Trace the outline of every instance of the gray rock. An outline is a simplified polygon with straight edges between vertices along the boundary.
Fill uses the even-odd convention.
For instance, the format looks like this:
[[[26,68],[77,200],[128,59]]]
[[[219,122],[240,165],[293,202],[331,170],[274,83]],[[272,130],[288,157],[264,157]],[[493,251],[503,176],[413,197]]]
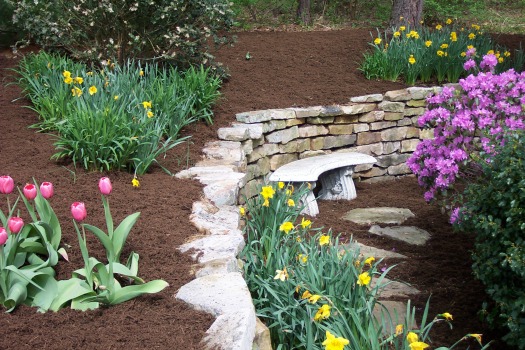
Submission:
[[[222,350],[252,350],[252,345],[254,341],[256,325],[256,317],[253,308],[236,308],[230,312],[219,316],[205,334],[203,341],[206,345],[205,348],[211,350],[221,349]]]
[[[416,295],[420,293],[420,291],[414,287],[402,282],[396,281],[391,280],[385,277],[381,281],[379,285],[380,293],[379,291],[379,296],[381,299],[400,298],[409,298]],[[378,284],[379,278],[374,277],[371,282],[370,287],[375,288]]]
[[[236,258],[238,254],[243,248],[245,244],[242,234],[238,233],[236,234],[220,235],[216,235],[196,237],[194,240],[184,244],[177,249],[184,253],[192,249],[193,249],[192,256],[195,259],[200,263],[204,263],[212,260],[226,258]]]
[[[190,216],[190,220],[193,224],[201,233],[214,234],[228,234],[233,230],[237,230],[239,227],[239,220],[240,216],[238,207],[234,206],[220,206],[218,207],[214,205],[208,200],[193,202],[192,213]]]
[[[370,233],[375,234],[381,236],[386,236],[396,240],[402,241],[411,244],[420,246],[425,244],[430,238],[430,234],[426,231],[413,226],[406,226],[386,227],[382,228],[377,225],[373,225],[369,230]]]
[[[218,129],[217,134],[218,134],[218,138],[222,140],[233,141],[243,141],[248,139],[249,137],[249,132],[247,128],[223,127],[225,128],[222,128]]]
[[[198,278],[203,277],[209,275],[225,275],[232,272],[240,272],[238,260],[232,257],[222,258],[211,260],[201,264],[196,265],[195,270],[195,277]]]
[[[376,207],[374,208],[359,208],[351,210],[345,214],[342,218],[359,224],[366,224],[368,225],[376,223],[395,224],[401,224],[407,219],[415,216],[409,209],[388,207]]]
[[[407,311],[407,305],[403,302],[386,300],[382,300],[374,306],[373,315],[381,324],[381,320],[384,320],[385,322],[382,332],[385,336],[395,333],[395,329],[398,324],[405,324],[405,322]],[[414,327],[417,325],[413,325]]]
[[[389,251],[369,246],[364,245],[360,243],[355,242],[354,245],[355,244],[359,247],[360,253],[361,255],[366,256],[372,256],[376,258],[377,259],[388,258],[405,259],[408,257],[407,256],[391,251]],[[349,249],[353,249],[353,244]]]
[[[216,181],[212,182],[205,186],[203,190],[205,197],[210,200],[216,205],[235,205],[238,195],[240,187],[241,182],[236,179],[224,179],[226,180]]]
[[[368,95],[353,97],[350,98],[350,101],[355,103],[374,102],[379,102],[383,100],[383,95],[381,94],[371,94],[369,95]]]

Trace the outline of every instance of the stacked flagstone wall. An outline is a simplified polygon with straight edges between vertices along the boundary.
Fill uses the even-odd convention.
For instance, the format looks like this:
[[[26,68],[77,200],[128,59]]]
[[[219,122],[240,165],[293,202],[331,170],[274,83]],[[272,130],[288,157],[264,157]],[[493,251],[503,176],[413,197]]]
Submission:
[[[375,157],[379,161],[374,165],[358,165],[354,177],[364,181],[372,181],[405,175],[411,173],[405,163],[420,140],[433,137],[433,131],[420,129],[417,125],[417,118],[425,112],[426,98],[429,94],[439,92],[440,87],[423,88],[419,86],[405,89],[351,98],[349,104],[300,108],[275,109],[245,112],[236,115],[237,122],[230,127],[218,129],[221,147],[241,148],[239,162],[246,168],[241,170],[246,173],[245,182],[240,194],[250,197],[256,194],[257,185],[263,181],[264,177],[283,165],[298,159],[335,152],[361,152]]]

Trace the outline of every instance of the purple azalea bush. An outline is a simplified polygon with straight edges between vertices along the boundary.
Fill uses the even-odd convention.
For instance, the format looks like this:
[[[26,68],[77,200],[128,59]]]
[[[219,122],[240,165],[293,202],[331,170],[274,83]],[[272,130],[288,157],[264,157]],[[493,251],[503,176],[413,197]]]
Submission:
[[[502,143],[505,130],[525,129],[525,72],[517,73],[512,69],[499,74],[493,72],[498,61],[495,55],[489,54],[484,56],[478,68],[473,59],[468,59],[463,67],[468,70],[479,70],[476,74],[472,74],[459,81],[459,89],[449,86],[442,89],[441,93],[431,96],[427,100],[427,110],[418,120],[419,126],[427,128],[434,128],[434,139],[424,140],[418,144],[417,149],[407,161],[407,165],[417,177],[419,183],[425,190],[424,198],[428,201],[447,196],[447,190],[453,189],[456,180],[466,179],[477,171],[476,161],[480,153],[492,154],[497,143]],[[451,220],[458,220],[458,210],[453,210]],[[475,55],[475,51],[467,53],[471,56]]]

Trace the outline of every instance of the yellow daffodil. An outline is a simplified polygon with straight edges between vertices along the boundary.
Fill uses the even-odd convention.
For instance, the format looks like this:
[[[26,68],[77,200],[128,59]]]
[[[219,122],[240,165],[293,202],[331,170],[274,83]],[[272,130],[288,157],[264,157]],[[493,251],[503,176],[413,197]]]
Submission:
[[[93,95],[97,93],[98,90],[94,85],[90,87],[88,91],[90,95]]]
[[[322,246],[330,244],[330,237],[327,235],[321,235],[319,239],[319,245]]]
[[[51,62],[49,62],[48,61],[47,66],[48,69],[51,68]]]
[[[416,342],[418,342],[419,339],[417,334],[413,332],[409,332],[407,335],[407,340],[409,343],[410,344]]]
[[[473,33],[469,33],[468,38],[468,39],[472,40],[477,36]]]
[[[354,260],[354,266],[357,268],[359,268],[361,264],[361,261],[360,260],[356,260],[355,262]]]
[[[295,204],[294,200],[290,198],[289,200],[288,198],[287,205],[290,207],[294,207],[295,205]]]
[[[403,326],[404,328],[403,324],[398,324],[395,329],[395,336],[398,336],[402,334],[403,332]]]
[[[300,289],[301,289],[301,285],[297,285],[295,289],[295,293],[299,293]]]
[[[132,180],[132,186],[135,187],[140,187],[140,183],[138,179],[135,176]]]
[[[313,295],[307,290],[304,292],[303,293],[301,297],[301,299],[307,299],[311,297]]]
[[[441,24],[437,24],[439,25],[435,25],[437,26],[435,27],[437,30],[441,30],[442,29],[442,25]]]
[[[476,24],[472,24],[471,27],[475,30],[480,30],[480,26]]]
[[[312,295],[308,298],[308,302],[312,304],[316,304],[317,302],[321,297],[320,295],[314,294],[316,295]]]
[[[142,76],[140,77],[144,76],[144,71],[141,69],[139,73],[139,76]]]
[[[423,342],[418,342],[420,341],[409,344],[410,350],[422,350],[429,347],[429,345]]]
[[[482,344],[482,334],[469,334],[466,336],[468,336],[472,337],[476,339],[481,346]]]
[[[274,278],[274,279],[278,279],[282,281],[285,281],[289,277],[285,266],[283,269],[284,270],[276,270],[276,274]]]
[[[119,95],[115,95],[114,98],[115,101],[119,99]]]
[[[321,308],[319,308],[314,317],[314,321],[318,321],[323,320],[329,318],[330,314],[330,310],[331,308],[329,305],[325,304],[326,305],[322,305]]]
[[[86,75],[91,76],[93,76],[94,73],[91,71],[90,71],[86,73]]]
[[[414,57],[412,56],[414,55],[410,55],[409,59],[408,60],[409,64],[413,65],[414,63],[415,65],[416,61]]]
[[[344,347],[349,344],[349,340],[346,339],[342,337],[337,337],[333,335],[328,331],[326,331],[326,338],[321,345],[325,346],[325,350],[344,350]]]
[[[466,52],[461,52],[460,55],[462,57],[466,57]]]
[[[372,264],[375,260],[376,259],[372,256],[368,258],[364,261],[365,266],[366,265],[367,265],[371,266]]]
[[[83,93],[81,89],[75,86],[72,90],[71,88],[72,94],[72,95],[76,97],[80,97],[82,94]]]
[[[293,185],[289,185],[285,193],[286,193],[287,196],[291,196],[292,195],[294,191],[294,187]]]
[[[301,224],[300,224],[303,229],[305,229],[311,226],[311,221],[307,219],[305,221],[304,216],[301,221]]]
[[[269,207],[269,200],[265,198],[263,203],[262,206],[265,207]]]
[[[409,38],[419,39],[419,35],[417,31],[412,30],[406,35],[408,39]]]
[[[426,47],[430,47],[432,45],[432,41],[428,40],[426,42],[425,40],[425,45]]]
[[[451,32],[450,36],[450,40],[453,42],[456,42],[457,40],[457,36],[456,32]]]
[[[440,315],[447,320],[453,320],[453,316],[450,313],[446,312]]]
[[[144,101],[140,104],[142,104],[144,109],[152,108],[152,102],[150,101]]]
[[[75,77],[74,79],[75,83],[80,84],[84,83],[82,82],[84,81],[82,77]]]
[[[308,255],[302,254],[298,254],[298,255],[297,259],[301,262],[305,264],[306,262],[307,264],[308,259]]]
[[[398,31],[397,31],[393,33],[394,38],[395,37],[399,37],[400,36],[400,32]]]
[[[443,57],[445,54],[445,52],[441,50],[439,50],[435,53],[440,57]]]
[[[64,78],[64,83],[69,84],[70,84],[74,81],[73,80],[70,76]]]
[[[284,231],[287,235],[294,227],[294,226],[292,222],[284,222],[284,223],[280,225],[279,229],[280,231]]]
[[[154,113],[152,111],[148,110],[147,112],[147,116],[148,118],[152,118],[154,115]]]
[[[241,206],[240,208],[239,206],[239,212],[241,216],[245,216],[246,214],[245,208]]]
[[[374,43],[375,45],[379,45],[382,41],[382,39],[380,38],[375,38]]]
[[[278,182],[278,187],[279,189],[283,189],[285,186],[284,182]]]
[[[440,47],[441,49],[445,49],[449,47],[449,45],[445,43],[443,43]]]
[[[452,18],[451,20],[450,18],[446,20],[446,24],[448,25],[452,24]]]
[[[492,50],[488,50],[487,53],[488,54],[492,54],[493,55],[495,53],[494,50],[490,49]]]
[[[62,74],[64,78],[70,78],[71,76],[71,72],[70,72],[66,70],[62,72]]]
[[[298,236],[297,235],[296,240],[298,243],[302,242],[302,240],[300,236]]]
[[[503,55],[506,57],[510,57],[511,53],[509,51],[505,51]]]
[[[401,32],[405,30],[407,28],[404,26],[400,26],[399,28],[399,32],[400,30]]]
[[[358,278],[357,284],[361,286],[366,286],[370,283],[371,279],[371,277],[368,272],[364,272],[359,275]]]
[[[502,57],[498,57],[498,63],[503,63],[504,62],[504,58]]]
[[[272,186],[264,186],[263,188],[262,186],[262,190],[260,193],[264,199],[271,199],[275,193],[275,191]]]

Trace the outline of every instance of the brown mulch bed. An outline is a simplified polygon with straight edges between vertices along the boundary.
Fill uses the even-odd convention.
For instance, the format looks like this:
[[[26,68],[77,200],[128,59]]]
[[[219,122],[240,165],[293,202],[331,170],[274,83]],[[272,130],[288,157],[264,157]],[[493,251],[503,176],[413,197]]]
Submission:
[[[192,260],[175,249],[197,231],[188,221],[192,203],[202,197],[199,183],[171,178],[158,167],[140,179],[141,188],[131,188],[132,175],[125,173],[108,173],[115,187],[109,199],[116,222],[135,211],[141,211],[141,217],[128,240],[125,256],[132,250],[141,254],[139,275],[148,280],[163,278],[171,285],[158,295],[141,297],[117,306],[83,313],[69,310],[39,315],[33,308],[21,307],[11,314],[0,313],[2,332],[1,348],[33,349],[80,348],[136,349],[141,348],[176,349],[201,349],[200,341],[214,319],[208,314],[196,311],[172,297],[179,288],[192,279],[191,270]],[[370,36],[370,29],[305,32],[255,32],[239,33],[236,46],[219,50],[216,57],[229,68],[231,78],[222,88],[223,98],[215,109],[215,125],[209,126],[201,123],[187,128],[184,133],[193,135],[191,143],[179,147],[161,160],[163,165],[174,172],[193,164],[200,159],[200,151],[204,143],[215,138],[217,128],[234,121],[235,113],[258,109],[347,103],[349,97],[403,88],[404,84],[365,80],[357,68]],[[322,202],[316,223],[353,236],[361,242],[385,249],[393,249],[410,257],[392,272],[392,276],[411,283],[424,293],[414,301],[420,310],[431,293],[431,314],[446,312],[453,314],[455,328],[451,331],[438,326],[435,338],[436,343],[450,344],[468,332],[484,333],[486,340],[497,338],[499,334],[491,334],[478,320],[477,313],[485,297],[482,286],[474,280],[470,270],[469,251],[472,246],[472,237],[452,232],[446,217],[435,207],[425,204],[414,179],[408,178],[399,181],[374,184],[358,184],[358,198],[350,202]],[[70,263],[60,262],[59,277],[68,277],[73,269],[80,268],[81,258],[69,211],[70,204],[75,201],[85,201],[88,211],[88,223],[103,227],[103,213],[97,183],[101,175],[51,161],[53,137],[26,128],[37,121],[37,114],[26,108],[28,101],[20,98],[20,89],[15,85],[4,85],[12,80],[12,71],[0,69],[0,175],[11,175],[20,187],[33,180],[54,182],[56,193],[51,202],[61,221],[63,232],[63,243],[72,246],[68,249]],[[343,213],[354,207],[397,206],[411,209],[417,216],[406,223],[428,230],[433,237],[425,247],[414,247],[370,235],[365,228],[339,219]],[[0,68],[14,67],[17,61],[7,50],[0,54]],[[508,46],[517,47],[524,37],[506,36],[498,39]],[[92,238],[88,243],[92,251],[100,253],[100,248]],[[5,211],[6,206],[3,195],[0,199],[0,208]],[[252,56],[250,60],[244,59],[247,52]],[[386,261],[389,265],[398,262]]]

